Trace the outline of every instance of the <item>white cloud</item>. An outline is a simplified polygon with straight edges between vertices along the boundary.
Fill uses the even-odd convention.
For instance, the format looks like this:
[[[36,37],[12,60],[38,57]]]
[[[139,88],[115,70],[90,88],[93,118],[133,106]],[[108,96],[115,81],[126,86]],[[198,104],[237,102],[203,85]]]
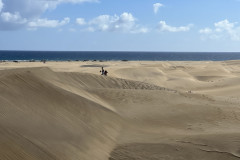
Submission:
[[[65,25],[69,23],[70,22],[70,18],[67,17],[62,20],[63,21],[56,20],[40,19],[35,20],[28,23],[28,27],[32,28],[45,27],[53,28]]]
[[[215,23],[214,24],[214,25],[216,28],[222,30],[220,31],[224,30],[228,30],[228,31],[233,29],[234,27],[234,23],[230,23],[226,18],[225,20]]]
[[[238,23],[231,23],[227,19],[214,23],[214,28],[209,28],[201,29],[199,32],[199,33],[208,38],[213,39],[218,39],[225,38],[223,39],[229,38],[233,40],[240,40],[240,26],[237,26]]]
[[[2,0],[0,0],[0,12],[1,12],[3,7],[3,3]]]
[[[81,4],[79,3],[90,2],[98,2],[98,0],[4,0],[6,1],[0,0],[0,30],[4,30],[17,29],[24,26],[22,22],[25,22],[25,26],[29,26],[27,25],[37,19],[42,20],[40,18],[45,11],[54,9],[59,5],[64,3]],[[54,23],[56,22],[52,22],[50,23]],[[37,23],[39,22],[34,22]],[[53,25],[48,25],[51,26]]]
[[[120,32],[139,33],[145,33],[149,30],[146,28],[140,27],[140,26],[136,24],[137,19],[130,13],[125,12],[120,15],[121,16],[116,15],[112,16],[108,15],[101,15],[91,20],[90,21],[88,24],[89,25],[88,30],[92,32],[94,31],[113,32]]]
[[[86,23],[84,18],[77,18],[76,21],[77,24],[80,25],[85,25]]]
[[[13,23],[17,23],[22,24],[26,22],[27,20],[21,17],[21,15],[17,12],[13,14],[8,12],[2,12],[1,14],[1,18],[3,22]]]
[[[78,4],[86,2],[99,2],[99,0],[42,0],[37,3],[41,3],[44,10],[49,9],[53,9],[57,7],[57,6],[61,4],[66,3]],[[32,1],[36,1],[34,0],[29,0]]]
[[[205,29],[201,29],[200,28],[199,33],[208,34],[212,33],[212,29],[208,28],[203,28]]]
[[[5,2],[4,0],[5,6],[5,11],[12,12],[18,12],[25,17],[26,15],[26,17],[30,16],[30,17],[32,16],[28,14],[33,14],[33,16],[38,16],[44,12],[48,9],[53,9],[57,7],[59,5],[63,3],[70,3],[77,4],[85,2],[98,2],[98,0],[6,0]]]
[[[164,31],[171,32],[182,32],[189,31],[192,25],[191,24],[186,26],[175,27],[173,26],[167,25],[165,21],[160,21],[157,28],[159,30],[157,31],[164,32]]]
[[[157,3],[153,4],[153,10],[155,14],[157,14],[159,10],[159,8],[163,6],[164,5],[160,3]]]

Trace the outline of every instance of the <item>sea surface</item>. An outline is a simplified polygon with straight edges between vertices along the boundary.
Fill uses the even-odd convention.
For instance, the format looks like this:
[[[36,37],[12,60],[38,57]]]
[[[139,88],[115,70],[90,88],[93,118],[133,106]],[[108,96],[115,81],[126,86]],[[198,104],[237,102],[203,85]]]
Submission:
[[[110,52],[100,51],[44,51],[0,51],[0,61],[34,61],[32,60],[39,61],[43,60],[52,61],[73,61],[94,60],[98,60],[107,61],[111,60],[116,61],[122,60],[131,61],[213,61],[236,60],[240,60],[240,52],[116,52],[108,51]]]

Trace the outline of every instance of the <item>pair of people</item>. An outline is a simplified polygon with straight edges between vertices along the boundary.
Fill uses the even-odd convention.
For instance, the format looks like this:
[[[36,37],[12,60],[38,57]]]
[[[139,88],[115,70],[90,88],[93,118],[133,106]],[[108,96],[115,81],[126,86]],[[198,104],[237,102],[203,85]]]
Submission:
[[[108,74],[107,70],[104,70],[102,66],[101,72],[100,70],[101,74],[102,75],[103,75],[107,76],[107,72]]]

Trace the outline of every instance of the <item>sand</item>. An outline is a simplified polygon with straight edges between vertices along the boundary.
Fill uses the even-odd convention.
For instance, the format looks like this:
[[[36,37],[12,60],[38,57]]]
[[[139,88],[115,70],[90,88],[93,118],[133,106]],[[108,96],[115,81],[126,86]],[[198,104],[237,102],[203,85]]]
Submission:
[[[37,62],[4,62],[0,63],[0,160],[137,160],[231,160],[240,159],[240,61],[233,61],[213,62],[209,61],[197,62],[153,62],[149,61],[119,62],[89,62],[49,62],[45,63]],[[108,76],[100,76],[100,66],[104,66],[110,72]]]

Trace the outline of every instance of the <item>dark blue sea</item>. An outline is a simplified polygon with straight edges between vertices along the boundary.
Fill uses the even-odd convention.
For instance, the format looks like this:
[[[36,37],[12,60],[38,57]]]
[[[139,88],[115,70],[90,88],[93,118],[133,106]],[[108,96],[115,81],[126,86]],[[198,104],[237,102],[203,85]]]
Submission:
[[[236,60],[240,60],[240,52],[116,52],[108,51],[110,52],[100,51],[96,51],[98,52],[92,51],[0,51],[0,61],[12,61],[16,60],[21,61],[29,61],[34,60],[39,61],[43,60],[54,61],[66,61],[71,60],[69,61],[98,60],[107,61],[112,60],[116,61],[120,60],[137,61],[213,61]]]

